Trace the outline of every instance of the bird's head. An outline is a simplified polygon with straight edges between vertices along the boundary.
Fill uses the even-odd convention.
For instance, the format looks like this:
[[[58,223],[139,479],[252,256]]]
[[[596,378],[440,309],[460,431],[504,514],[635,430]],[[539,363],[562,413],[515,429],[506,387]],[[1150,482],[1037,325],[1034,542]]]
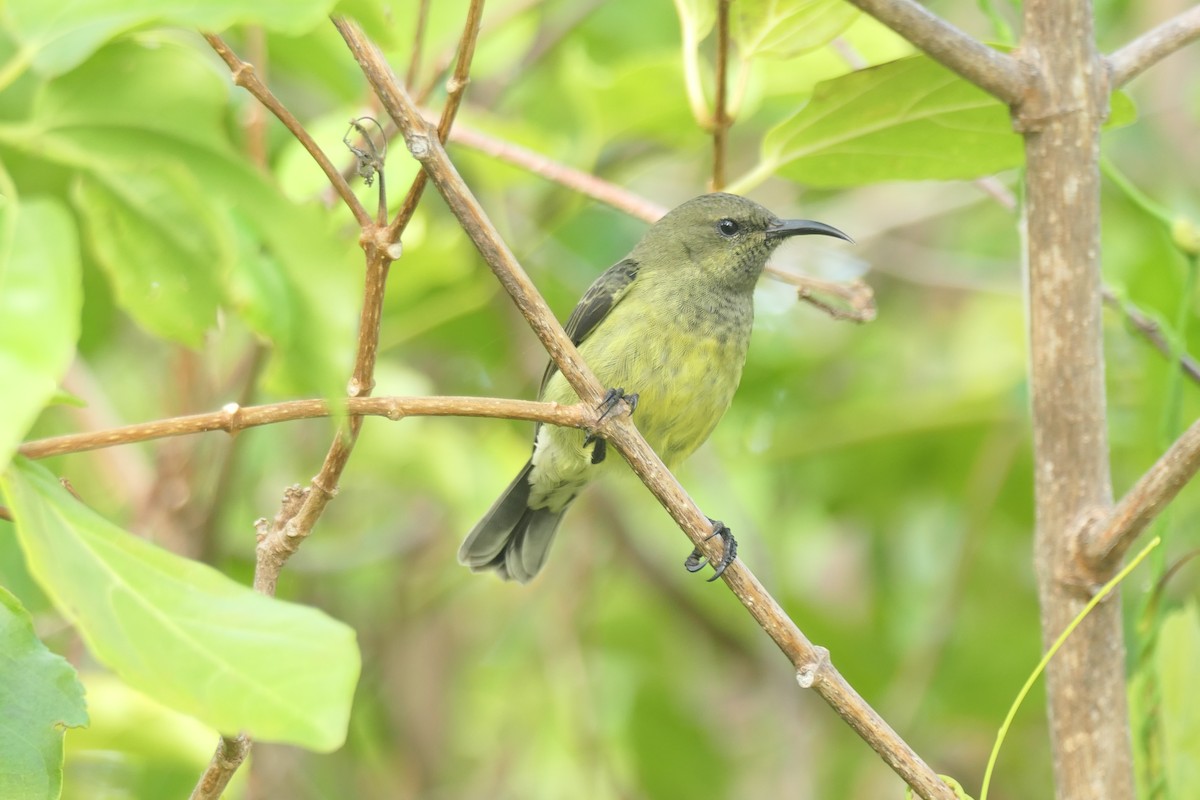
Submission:
[[[760,205],[744,197],[725,193],[713,193],[694,198],[673,209],[648,230],[631,255],[645,269],[690,267],[699,271],[700,275],[726,287],[747,291],[752,289],[773,251],[788,237],[813,234],[830,236],[852,241],[848,235],[826,224],[809,220],[782,220]]]

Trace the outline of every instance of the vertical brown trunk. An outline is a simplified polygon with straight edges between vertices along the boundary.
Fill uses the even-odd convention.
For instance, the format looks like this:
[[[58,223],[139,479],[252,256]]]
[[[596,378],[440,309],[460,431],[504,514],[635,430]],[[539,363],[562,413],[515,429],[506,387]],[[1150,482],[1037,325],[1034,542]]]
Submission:
[[[1026,254],[1028,269],[1032,406],[1036,471],[1036,560],[1044,645],[1052,643],[1089,600],[1091,588],[1077,578],[1069,545],[1087,514],[1112,504],[1106,428],[1099,254],[1099,128],[1107,109],[1107,73],[1095,49],[1091,5],[1087,0],[1029,0],[1025,6],[1025,37],[1022,56],[1036,64],[1045,82],[1036,96],[1017,112],[1025,136],[1027,161]],[[1097,607],[1052,661],[1047,674],[1050,728],[1059,800],[1130,800],[1134,794],[1129,740],[1120,605],[1115,595]]]

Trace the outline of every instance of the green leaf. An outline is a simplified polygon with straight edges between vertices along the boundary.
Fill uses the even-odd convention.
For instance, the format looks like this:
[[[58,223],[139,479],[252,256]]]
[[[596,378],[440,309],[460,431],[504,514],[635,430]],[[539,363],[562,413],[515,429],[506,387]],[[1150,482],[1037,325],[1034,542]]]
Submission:
[[[231,234],[223,227],[221,218],[211,210],[211,199],[184,169],[164,167],[152,171],[122,172],[112,169],[79,178],[71,196],[84,225],[89,247],[111,281],[118,304],[147,330],[161,337],[199,348],[206,330],[215,325],[222,294],[221,283],[232,262]]]
[[[859,14],[856,8],[843,0],[739,0],[733,6],[732,34],[744,58],[766,57],[773,58],[791,58],[824,46],[846,30]]]
[[[763,142],[763,162],[777,167],[780,175],[813,186],[859,185],[887,180],[970,179],[1020,165],[1022,158],[1021,140],[1013,131],[1007,109],[990,95],[924,55],[906,58],[818,83],[809,104],[767,133]]]
[[[257,249],[281,272],[277,280],[302,300],[283,311],[268,304],[278,298],[239,293],[233,302],[243,309],[258,297],[265,303],[256,309],[259,321],[273,314],[288,317],[288,326],[251,326],[270,338],[286,328],[286,338],[274,339],[271,373],[279,391],[332,397],[343,393],[349,347],[338,350],[335,343],[353,342],[358,321],[352,268],[361,266],[361,252],[338,224],[338,219],[315,204],[296,205],[233,148],[225,132],[224,117],[229,102],[226,80],[194,49],[166,36],[153,47],[129,40],[106,47],[83,68],[48,83],[37,96],[28,121],[0,127],[0,142],[32,163],[45,162],[86,175],[74,189],[75,201],[88,224],[95,259],[105,265],[121,303],[148,329],[192,344],[214,316],[213,302],[232,293],[227,283],[244,265],[230,260]],[[149,236],[118,238],[102,224],[109,216]],[[167,310],[189,300],[188,287],[195,288],[194,306],[175,319]],[[235,218],[248,224],[251,245],[240,243]],[[164,197],[163,208],[147,207],[148,197]],[[178,254],[156,264],[155,252]],[[96,209],[88,204],[93,195],[100,199]],[[136,255],[138,264],[123,263]]]
[[[298,35],[326,22],[326,18],[336,3],[332,0],[259,0],[251,4],[236,0],[207,0],[203,2],[184,0],[64,0],[50,3],[33,0],[7,0],[3,23],[21,45],[22,57],[30,61],[36,71],[49,76],[65,73],[81,63],[108,41],[127,31],[153,26],[222,30],[234,25],[251,24],[288,34]]]
[[[114,526],[68,494],[44,468],[19,458],[4,476],[3,484],[31,573],[61,612],[76,626],[95,657],[136,689],[229,735],[243,730],[260,740],[292,743],[325,753],[342,745],[361,662],[353,630],[318,610],[260,595],[207,566],[167,552]]]
[[[0,586],[0,796],[8,800],[54,800],[60,796],[63,777],[63,740],[65,728],[86,726],[88,719],[83,688],[75,671],[65,659],[49,651],[35,634],[30,616],[15,596]]]
[[[67,211],[55,201],[43,198],[21,203],[10,190],[0,201],[0,387],[5,387],[0,394],[0,466],[7,464],[16,447],[45,405],[55,396],[57,384],[72,360],[79,331],[82,300],[80,260],[74,225]]]
[[[1171,797],[1200,797],[1200,706],[1195,702],[1196,667],[1200,662],[1200,610],[1195,600],[1169,614],[1163,619],[1153,665],[1158,672],[1161,691],[1161,718],[1164,766]]]
[[[715,23],[716,18],[715,3],[710,0],[675,0],[676,9],[685,41],[699,42],[707,36]]]
[[[989,94],[924,55],[915,55],[817,83],[809,103],[764,136],[760,166],[728,187],[730,191],[745,191],[778,170],[779,175],[810,186],[852,186],[891,180],[944,180],[977,178],[1022,165],[1024,153],[1021,137],[1013,131],[1008,109]],[[1105,127],[1125,126],[1137,116],[1129,97],[1118,92],[1111,97],[1111,113]]]

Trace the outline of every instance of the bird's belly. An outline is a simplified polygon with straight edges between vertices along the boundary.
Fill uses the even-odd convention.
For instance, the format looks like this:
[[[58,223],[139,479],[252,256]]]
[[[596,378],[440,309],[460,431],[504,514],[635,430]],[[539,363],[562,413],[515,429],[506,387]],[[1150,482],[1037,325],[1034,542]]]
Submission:
[[[669,467],[685,458],[704,442],[729,406],[740,379],[748,337],[739,335],[701,334],[688,330],[665,338],[660,331],[644,332],[625,336],[622,342],[605,342],[593,336],[584,343],[581,353],[602,383],[609,388],[620,388],[640,396],[633,419],[639,430]]]

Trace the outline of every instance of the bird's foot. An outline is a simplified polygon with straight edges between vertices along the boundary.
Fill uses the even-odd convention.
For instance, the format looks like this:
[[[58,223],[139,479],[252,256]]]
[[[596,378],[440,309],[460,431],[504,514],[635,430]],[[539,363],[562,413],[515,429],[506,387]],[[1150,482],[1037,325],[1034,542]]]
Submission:
[[[721,576],[736,557],[737,553],[737,543],[731,531],[722,521],[709,519],[714,531],[705,540],[720,536],[722,540],[724,551],[719,563],[714,563],[715,572],[708,582],[714,581]],[[708,559],[705,555],[697,546],[684,562],[685,569],[693,573],[702,569]]]
[[[597,408],[600,413],[597,423],[602,423],[617,407],[619,402],[623,400],[628,407],[631,415],[636,408],[639,397],[636,393],[626,394],[624,388],[610,388]],[[590,429],[586,435],[583,443],[585,447],[595,442],[592,454],[591,461],[592,465],[601,463],[606,456],[606,442]]]

